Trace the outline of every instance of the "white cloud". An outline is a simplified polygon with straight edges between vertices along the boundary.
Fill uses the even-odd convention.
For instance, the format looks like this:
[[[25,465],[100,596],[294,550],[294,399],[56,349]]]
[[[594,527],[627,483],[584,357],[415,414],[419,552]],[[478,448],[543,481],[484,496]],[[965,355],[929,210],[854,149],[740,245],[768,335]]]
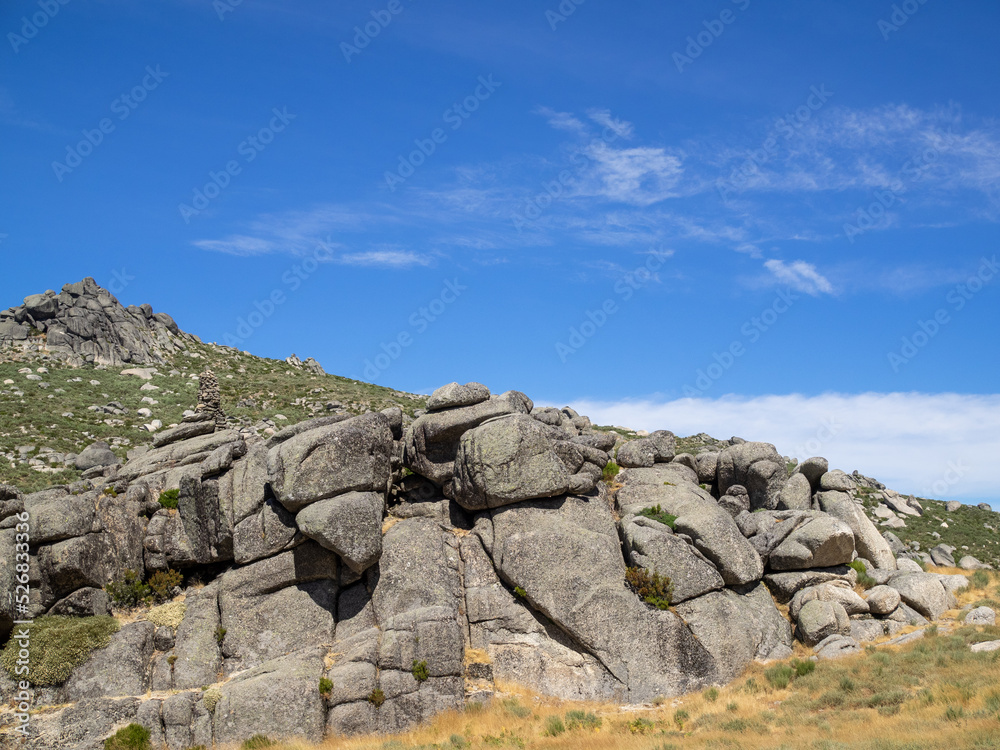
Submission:
[[[577,134],[581,134],[585,133],[587,129],[583,122],[576,117],[571,113],[563,112],[559,112],[547,107],[538,107],[535,111],[539,114],[545,117],[548,123],[552,128]]]
[[[787,265],[783,261],[776,259],[765,261],[764,265],[776,280],[806,294],[817,296],[821,293],[834,294],[834,289],[831,283],[817,271],[814,265],[800,260],[794,261]]]
[[[647,400],[612,402],[577,400],[571,406],[598,424],[621,425],[637,429],[668,429],[682,436],[705,432],[721,440],[737,434],[745,439],[774,443],[781,454],[803,459],[817,454],[829,458],[832,468],[861,472],[900,492],[935,498],[958,499],[968,502],[990,501],[1000,509],[995,467],[1000,450],[1000,395],[925,394],[921,393],[776,395],[749,397],[728,396],[717,399],[682,399],[666,402]]]
[[[614,118],[609,110],[591,110],[588,114],[589,118],[602,127],[611,130],[616,136],[627,139],[632,137],[634,129],[632,123]]]
[[[257,256],[274,252],[278,249],[275,243],[265,239],[243,235],[231,235],[225,238],[217,240],[196,240],[192,244],[201,249],[216,252],[239,256]]]
[[[587,148],[587,154],[594,162],[588,178],[580,190],[580,194],[601,197],[607,200],[641,206],[647,206],[674,196],[674,190],[683,173],[683,167],[680,159],[661,148],[644,147],[617,149],[602,143],[596,143]]]
[[[416,266],[429,266],[433,261],[432,256],[415,253],[411,251],[393,250],[377,250],[365,252],[344,254],[336,258],[336,261],[347,265],[374,266],[397,268]]]

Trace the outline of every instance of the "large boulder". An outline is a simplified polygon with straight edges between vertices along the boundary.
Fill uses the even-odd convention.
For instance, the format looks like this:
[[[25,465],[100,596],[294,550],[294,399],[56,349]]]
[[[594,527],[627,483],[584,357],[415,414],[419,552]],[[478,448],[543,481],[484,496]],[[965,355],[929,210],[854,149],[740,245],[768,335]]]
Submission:
[[[858,556],[869,560],[878,570],[896,570],[895,558],[889,545],[862,509],[857,506],[849,494],[837,491],[823,491],[816,495],[820,509],[847,524],[855,535],[855,546]]]
[[[809,646],[813,646],[819,643],[829,636],[834,635],[842,635],[849,636],[851,632],[851,622],[843,606],[839,602],[814,599],[805,604],[798,614],[796,629],[796,636],[804,643]]]
[[[793,619],[798,619],[800,613],[803,606],[810,601],[816,600],[834,602],[839,603],[849,615],[866,615],[870,612],[868,603],[847,584],[840,581],[831,581],[802,589],[793,596],[789,604],[789,613]]]
[[[793,473],[781,491],[778,499],[777,508],[793,510],[809,510],[812,506],[812,489],[806,476],[801,473]]]
[[[854,551],[854,535],[849,526],[836,518],[824,515],[818,515],[810,518],[800,525],[775,548],[769,554],[769,565],[774,571],[797,570],[831,567],[852,562]]]
[[[150,660],[154,649],[153,640],[155,626],[149,622],[135,622],[124,626],[112,636],[111,641],[107,647],[93,652],[88,660],[74,670],[69,678],[59,690],[60,702],[72,702],[93,698],[144,695],[150,687]]]
[[[709,593],[678,605],[675,610],[682,617],[699,641],[715,658],[721,679],[725,681],[735,679],[750,662],[786,658],[791,655],[792,633],[790,623],[780,614],[766,588],[759,584],[747,587],[740,592],[730,589]]]
[[[900,573],[889,579],[888,585],[898,591],[903,602],[911,607],[925,617],[931,620],[937,619],[953,605],[953,599],[948,593],[937,576],[927,573]]]
[[[723,588],[725,583],[715,566],[693,546],[677,535],[666,525],[642,516],[631,516],[621,521],[622,536],[630,564],[648,569],[669,577],[673,584],[673,602],[678,603]]]
[[[656,463],[657,449],[653,441],[648,438],[640,438],[628,442],[621,446],[616,455],[616,464],[626,468],[646,468],[651,467]]]
[[[741,585],[759,581],[763,574],[763,563],[758,553],[744,537],[733,519],[708,493],[693,485],[660,486],[636,484],[629,484],[619,490],[617,499],[623,515],[631,514],[638,515],[643,509],[659,505],[663,512],[676,516],[675,531],[691,538],[695,547],[716,567],[727,585]]]
[[[625,586],[625,566],[615,525],[607,503],[601,498],[568,497],[511,505],[493,511],[489,532],[482,535],[502,578],[511,586],[523,589],[526,603],[557,625],[596,657],[620,685],[621,700],[644,701],[659,695],[676,695],[719,680],[719,667],[714,658],[673,612],[651,608]]]
[[[490,420],[464,434],[455,460],[455,475],[448,490],[455,501],[470,511],[495,508],[525,500],[557,496],[570,489],[572,476],[539,422],[528,415],[514,414]],[[590,489],[596,480],[591,478]]]
[[[486,401],[469,406],[452,408],[423,415],[416,419],[405,434],[404,462],[407,468],[429,479],[438,486],[442,486],[454,475],[454,462],[459,446],[459,440],[466,431],[476,427],[491,418],[514,413],[529,414],[533,406],[528,396],[514,391],[491,397]]]
[[[235,744],[246,740],[256,734],[285,738],[300,738],[316,744],[322,740],[325,727],[325,711],[323,701],[317,687],[324,670],[324,648],[310,647],[288,655],[283,655],[240,674],[218,689],[220,694],[214,709],[214,739],[217,744]]]
[[[91,444],[77,455],[74,464],[78,470],[83,471],[96,467],[110,466],[119,463],[119,459],[111,450],[108,444],[102,440]]]
[[[299,647],[304,643],[321,644],[330,643],[333,637],[338,575],[337,557],[332,553],[311,541],[290,551],[229,571],[222,576],[219,586],[219,607],[221,627],[225,629],[222,647],[227,673],[254,667]]]
[[[452,382],[435,390],[427,401],[427,410],[430,412],[473,405],[487,401],[490,397],[490,391],[485,385],[473,382],[462,385],[456,382]]]
[[[753,509],[775,509],[788,478],[787,471],[783,459],[772,444],[758,442],[747,442],[726,447],[719,455],[717,473],[717,489],[720,494],[724,494],[730,486],[738,484],[747,488]]]
[[[899,605],[901,601],[901,596],[897,590],[887,585],[877,585],[866,591],[864,597],[869,607],[869,611],[874,615],[878,615],[883,616],[891,614]]]
[[[362,572],[377,562],[382,552],[382,535],[381,530],[385,501],[382,495],[372,492],[350,492],[339,496],[319,501],[301,510],[295,517],[295,521],[302,534],[316,541],[322,546],[336,553],[356,573]]]
[[[393,442],[388,418],[380,413],[371,413],[299,434],[271,449],[268,455],[268,471],[271,487],[276,497],[289,511],[297,512],[311,503],[351,491],[387,492],[390,479],[390,460]]]

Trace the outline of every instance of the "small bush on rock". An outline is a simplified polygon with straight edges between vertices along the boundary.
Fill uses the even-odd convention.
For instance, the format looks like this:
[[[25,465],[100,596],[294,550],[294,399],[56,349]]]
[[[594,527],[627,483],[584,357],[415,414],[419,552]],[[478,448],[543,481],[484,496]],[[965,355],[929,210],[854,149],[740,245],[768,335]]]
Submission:
[[[418,661],[414,658],[411,668],[411,672],[415,680],[419,682],[425,681],[430,677],[426,661]]]
[[[151,732],[146,728],[136,723],[132,723],[120,729],[113,735],[104,741],[104,750],[151,750]]]
[[[626,582],[642,600],[658,609],[665,610],[669,608],[673,593],[673,584],[669,577],[661,575],[655,571],[649,571],[643,568],[633,566],[626,569]]]
[[[177,509],[178,505],[178,501],[179,489],[170,489],[161,493],[159,497],[159,502],[162,507],[169,509]]]
[[[161,602],[171,598],[171,590],[181,585],[183,581],[183,577],[181,573],[172,569],[168,569],[165,571],[157,571],[148,579],[148,585],[155,600]]]
[[[620,467],[613,461],[609,461],[603,469],[602,476],[603,481],[610,482],[617,476],[620,471]]]
[[[152,589],[142,579],[140,574],[132,570],[126,570],[122,578],[107,584],[105,588],[112,602],[119,608],[130,609],[148,603],[152,598]]]
[[[321,678],[319,681],[319,693],[324,697],[329,697],[331,694],[334,686],[332,681],[327,678]]]
[[[30,643],[29,672],[26,679],[35,686],[58,685],[65,681],[73,670],[88,659],[92,651],[106,647],[110,642],[111,636],[120,629],[119,623],[110,616],[89,617],[43,616],[35,619],[31,625],[17,626],[18,630],[25,628],[29,631]],[[24,676],[17,673],[17,661],[21,643],[11,638],[0,656],[0,662],[13,680],[24,680]]]
[[[660,505],[656,505],[649,508],[643,509],[640,514],[641,515],[668,526],[673,530],[676,526],[677,516],[663,512]]]
[[[855,560],[848,564],[853,569],[856,571],[858,585],[867,590],[877,585],[877,581],[869,575],[863,563],[859,560]]]
[[[384,692],[379,688],[375,688],[369,695],[367,699],[369,702],[377,708],[381,706],[385,701]]]

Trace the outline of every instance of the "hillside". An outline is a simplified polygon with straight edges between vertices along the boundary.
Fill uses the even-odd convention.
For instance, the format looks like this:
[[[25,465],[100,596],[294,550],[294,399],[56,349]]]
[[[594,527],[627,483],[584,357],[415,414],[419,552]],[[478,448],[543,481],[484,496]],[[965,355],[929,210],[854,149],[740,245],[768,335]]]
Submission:
[[[815,747],[847,747],[859,721],[878,721],[907,734],[945,718],[933,741],[951,741],[963,726],[976,748],[991,740],[1000,697],[980,694],[995,680],[1000,594],[989,566],[999,563],[993,511],[901,495],[870,478],[831,467],[825,458],[791,459],[769,443],[597,426],[570,408],[540,407],[519,390],[496,394],[480,383],[448,383],[425,398],[328,375],[313,360],[268,360],[201,341],[149,307],[125,307],[89,279],[0,313],[0,435],[7,463],[0,470],[0,593],[0,737],[31,729],[29,750],[270,746],[256,735],[348,748],[475,747],[761,747],[807,733]]]

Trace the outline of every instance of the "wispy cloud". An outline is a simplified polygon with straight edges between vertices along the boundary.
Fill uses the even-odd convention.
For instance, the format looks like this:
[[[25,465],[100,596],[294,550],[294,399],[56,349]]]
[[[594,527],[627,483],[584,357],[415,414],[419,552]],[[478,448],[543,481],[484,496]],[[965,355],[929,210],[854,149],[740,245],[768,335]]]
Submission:
[[[723,440],[733,435],[775,444],[781,454],[803,459],[816,454],[829,458],[832,466],[850,472],[856,469],[901,492],[971,501],[1000,499],[995,480],[996,455],[1000,454],[1000,434],[995,428],[1000,419],[1000,395],[896,393],[826,394],[811,396],[794,394],[751,397],[729,396],[717,399],[685,399],[663,402],[656,399],[610,402],[581,399],[570,404],[598,424],[622,425],[636,429],[669,429],[682,436],[705,432]]]
[[[821,274],[817,271],[814,265],[801,260],[797,260],[787,264],[777,258],[765,261],[764,266],[774,278],[778,282],[810,295],[815,296],[834,293],[834,289],[831,283]]]
[[[347,265],[370,266],[401,268],[416,266],[427,266],[432,264],[433,256],[408,251],[396,250],[380,250],[357,253],[349,253],[338,256],[336,260]]]

